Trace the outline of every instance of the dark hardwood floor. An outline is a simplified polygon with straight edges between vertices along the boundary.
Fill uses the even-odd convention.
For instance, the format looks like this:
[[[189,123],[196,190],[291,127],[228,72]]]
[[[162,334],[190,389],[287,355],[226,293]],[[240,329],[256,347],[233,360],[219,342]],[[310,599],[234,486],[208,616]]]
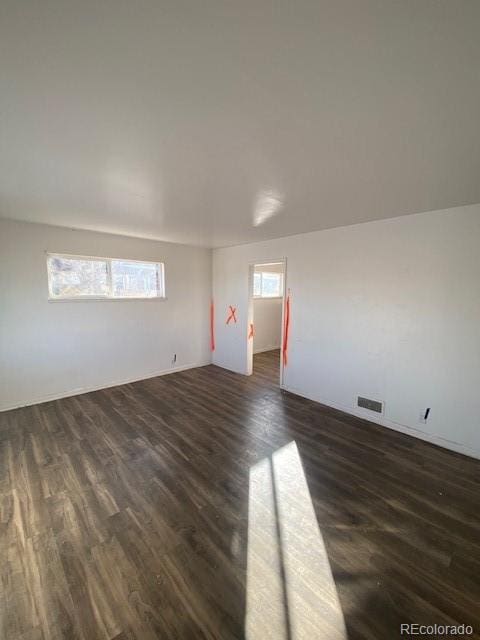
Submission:
[[[390,639],[400,637],[400,623],[470,624],[480,632],[480,463],[279,390],[278,385],[278,351],[255,355],[254,375],[249,378],[209,366],[0,414],[0,552],[1,556],[0,637],[6,640],[95,639],[219,639]]]

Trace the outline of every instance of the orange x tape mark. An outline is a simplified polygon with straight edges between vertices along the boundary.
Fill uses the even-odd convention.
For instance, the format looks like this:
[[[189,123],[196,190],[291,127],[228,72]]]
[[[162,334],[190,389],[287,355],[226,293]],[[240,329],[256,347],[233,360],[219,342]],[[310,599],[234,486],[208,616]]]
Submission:
[[[236,307],[229,305],[229,315],[227,318],[226,322],[227,326],[229,324],[232,319],[234,323],[237,323],[236,312]]]

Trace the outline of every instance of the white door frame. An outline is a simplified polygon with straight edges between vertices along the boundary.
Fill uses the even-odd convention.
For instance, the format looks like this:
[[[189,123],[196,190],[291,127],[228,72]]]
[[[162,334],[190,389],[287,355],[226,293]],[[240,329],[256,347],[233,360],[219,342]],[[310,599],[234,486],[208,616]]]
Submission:
[[[251,323],[254,321],[253,286],[253,276],[255,265],[272,264],[283,264],[283,279],[282,302],[281,327],[280,362],[279,381],[280,388],[284,388],[283,344],[284,336],[284,326],[285,304],[287,288],[287,257],[278,258],[259,259],[249,263],[248,288],[248,298],[247,327],[249,328]],[[252,375],[253,371],[253,345],[254,339],[247,339],[247,365],[246,367],[247,375]]]

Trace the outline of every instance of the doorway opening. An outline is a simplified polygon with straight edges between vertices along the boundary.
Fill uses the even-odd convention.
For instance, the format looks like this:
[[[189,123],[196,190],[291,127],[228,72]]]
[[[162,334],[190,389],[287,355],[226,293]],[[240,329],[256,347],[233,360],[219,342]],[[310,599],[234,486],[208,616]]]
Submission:
[[[250,265],[249,320],[250,324],[249,357],[249,371],[259,377],[276,385],[282,386],[283,369],[281,356],[282,350],[284,302],[286,275],[286,261],[281,260],[257,263]]]

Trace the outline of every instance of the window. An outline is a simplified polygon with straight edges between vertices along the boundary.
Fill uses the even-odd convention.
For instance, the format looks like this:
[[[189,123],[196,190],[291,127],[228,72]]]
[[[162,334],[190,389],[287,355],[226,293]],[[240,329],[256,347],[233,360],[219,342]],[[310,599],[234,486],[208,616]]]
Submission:
[[[163,263],[116,259],[48,254],[47,259],[47,264],[50,299],[90,299],[102,298],[109,299],[164,298],[164,270]]]
[[[163,297],[162,291],[163,287],[161,273],[162,269],[160,263],[146,262],[148,263],[123,260],[111,260],[111,269],[113,297]]]
[[[254,297],[268,298],[271,297],[281,297],[283,292],[283,273],[258,272],[254,272],[254,289],[253,293]]]

